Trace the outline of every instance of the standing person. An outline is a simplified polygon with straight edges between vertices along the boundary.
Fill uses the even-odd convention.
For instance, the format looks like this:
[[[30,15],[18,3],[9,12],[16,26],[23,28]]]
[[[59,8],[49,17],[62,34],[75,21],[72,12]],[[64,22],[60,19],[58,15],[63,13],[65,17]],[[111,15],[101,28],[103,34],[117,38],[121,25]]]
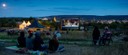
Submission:
[[[32,39],[33,35],[33,32],[30,30],[28,31],[29,35],[26,39],[26,48],[30,50],[34,49],[33,48],[33,37]]]
[[[98,28],[98,27],[95,26],[95,27],[92,34],[93,38],[93,42],[95,46],[96,45],[98,41],[100,36],[100,32]]]
[[[18,42],[18,47],[26,47],[26,40],[24,31],[21,31],[17,40]]]
[[[41,39],[41,34],[40,29],[37,29],[36,34],[35,32],[35,37],[33,41],[33,50],[35,51],[40,50],[38,51],[42,51],[42,46],[44,43],[42,37]]]

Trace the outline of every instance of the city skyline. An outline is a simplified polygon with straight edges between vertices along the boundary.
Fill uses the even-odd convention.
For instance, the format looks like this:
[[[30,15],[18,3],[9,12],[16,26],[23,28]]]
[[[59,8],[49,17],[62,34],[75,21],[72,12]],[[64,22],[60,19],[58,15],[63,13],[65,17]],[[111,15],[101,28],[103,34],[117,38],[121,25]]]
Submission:
[[[128,0],[0,0],[0,17],[31,17],[29,16],[36,17],[48,16],[55,15],[98,15],[102,16],[107,15],[128,15]]]

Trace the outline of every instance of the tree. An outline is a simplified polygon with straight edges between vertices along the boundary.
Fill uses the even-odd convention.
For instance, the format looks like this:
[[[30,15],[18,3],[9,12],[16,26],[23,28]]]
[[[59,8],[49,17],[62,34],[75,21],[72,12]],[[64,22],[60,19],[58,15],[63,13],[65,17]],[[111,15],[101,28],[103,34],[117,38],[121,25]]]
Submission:
[[[116,22],[114,22],[110,24],[110,28],[115,28],[113,29],[118,28],[116,27],[120,24]]]
[[[16,23],[15,19],[12,19],[12,21],[10,21],[11,27],[16,27]]]

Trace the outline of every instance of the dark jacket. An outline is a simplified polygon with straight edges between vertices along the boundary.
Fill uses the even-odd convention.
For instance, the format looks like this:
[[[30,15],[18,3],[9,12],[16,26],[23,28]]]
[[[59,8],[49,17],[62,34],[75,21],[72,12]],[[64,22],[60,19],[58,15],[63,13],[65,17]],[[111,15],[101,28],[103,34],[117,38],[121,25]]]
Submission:
[[[31,50],[32,48],[33,50],[33,38],[32,40],[33,33],[29,33],[29,35],[26,39],[26,48]]]
[[[54,38],[50,40],[49,43],[49,50],[54,51],[56,51],[58,49],[59,45],[59,43],[57,39],[55,38]]]
[[[22,30],[22,32],[20,32],[20,35],[17,40],[18,42],[18,47],[26,47],[26,40],[25,36],[24,38],[25,34]]]
[[[96,26],[93,31],[93,35],[92,33],[93,39],[99,39],[100,35],[100,32],[98,28]]]
[[[43,39],[41,39],[41,37],[36,36],[34,40],[33,41],[33,50],[37,51],[35,50],[41,50],[42,48],[42,46],[40,45],[44,44]]]

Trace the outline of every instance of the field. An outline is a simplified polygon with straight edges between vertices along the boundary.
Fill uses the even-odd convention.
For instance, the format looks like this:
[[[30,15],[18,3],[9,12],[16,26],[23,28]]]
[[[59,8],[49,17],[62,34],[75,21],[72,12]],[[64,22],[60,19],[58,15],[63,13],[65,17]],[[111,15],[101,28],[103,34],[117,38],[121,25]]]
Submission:
[[[64,32],[62,32],[62,38],[60,38],[60,44],[63,45],[64,45],[65,49],[65,51],[63,52],[50,53],[47,55],[127,55],[128,53],[128,42],[119,42],[117,41],[110,44],[112,45],[108,46],[96,46],[92,45],[92,41],[90,40],[92,40],[91,33],[92,35],[92,30],[91,30],[87,32],[81,31],[69,31],[69,34],[67,34]],[[5,33],[0,33],[0,39],[1,39],[0,41],[5,43],[4,44],[5,47],[8,46],[16,45],[16,38],[19,36],[15,35],[13,36],[9,36]],[[6,50],[7,49],[4,49],[0,50],[0,52],[1,53],[0,55],[10,55],[10,54],[13,55],[30,55],[28,54],[19,54],[14,51]],[[44,37],[45,41],[45,44],[47,44],[47,37],[45,36],[44,35],[45,39]]]
[[[88,45],[84,46],[83,46],[75,44],[63,44],[65,47],[65,51],[63,52],[59,52],[47,54],[50,55],[127,55],[128,53],[127,48],[128,50],[128,43],[116,43],[118,44],[114,44],[110,46],[96,46],[90,45],[86,46]],[[30,55],[28,54],[19,54],[14,51],[6,50],[7,49],[0,51],[1,55],[11,55],[9,54],[14,55]],[[16,45],[14,43],[8,44],[7,42],[6,45]]]

